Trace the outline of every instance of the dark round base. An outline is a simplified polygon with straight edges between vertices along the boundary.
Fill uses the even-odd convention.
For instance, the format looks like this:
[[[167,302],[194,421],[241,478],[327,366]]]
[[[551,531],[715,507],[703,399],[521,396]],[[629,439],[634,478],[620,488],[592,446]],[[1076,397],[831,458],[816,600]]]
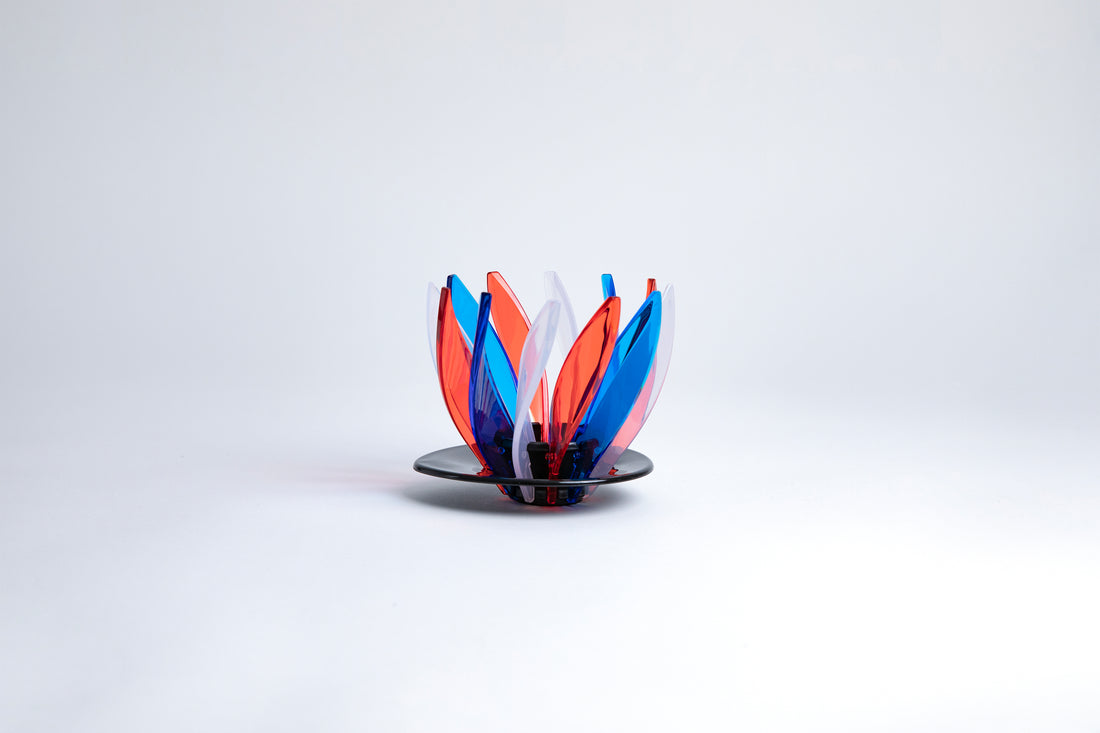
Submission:
[[[532,472],[536,475],[529,479],[521,479],[511,476],[498,476],[485,473],[478,459],[467,445],[463,445],[439,450],[422,456],[415,461],[413,468],[420,473],[450,480],[497,485],[506,495],[520,503],[542,506],[558,506],[575,504],[583,500],[589,492],[589,487],[632,480],[649,474],[653,469],[652,461],[643,454],[628,449],[620,456],[610,476],[599,478],[549,479],[545,458],[546,450],[544,444],[531,444],[528,452],[532,459]],[[534,487],[534,500],[529,502],[523,497],[523,487]],[[575,447],[571,446],[563,465],[570,460]]]
[[[559,506],[576,504],[582,501],[588,494],[588,487],[532,487],[534,494],[533,500],[529,502],[524,498],[521,487],[513,485],[500,485],[500,487],[508,497],[520,503],[538,506]]]

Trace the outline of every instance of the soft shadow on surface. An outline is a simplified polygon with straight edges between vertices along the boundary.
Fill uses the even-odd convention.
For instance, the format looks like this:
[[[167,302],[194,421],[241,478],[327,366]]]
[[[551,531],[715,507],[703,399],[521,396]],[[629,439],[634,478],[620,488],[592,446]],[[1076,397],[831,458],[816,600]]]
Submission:
[[[443,480],[418,474],[403,463],[388,461],[320,460],[311,465],[306,462],[278,467],[274,472],[284,485],[307,488],[311,492],[334,491],[346,496],[373,494],[391,496],[396,499],[439,509],[499,515],[519,515],[548,517],[575,514],[580,515],[626,508],[638,500],[631,487],[621,488],[613,484],[600,487],[593,495],[576,505],[557,507],[539,507],[520,504],[500,493],[496,486]]]
[[[600,487],[594,494],[578,504],[559,507],[543,507],[523,505],[503,495],[495,486],[455,483],[450,485],[434,481],[429,483],[418,482],[401,488],[401,494],[406,498],[417,503],[442,509],[490,514],[524,515],[536,517],[550,517],[568,514],[581,515],[624,508],[638,500],[629,491],[611,486]]]
[[[348,458],[340,457],[334,459],[322,457],[297,461],[285,461],[264,467],[262,475],[267,479],[275,481],[280,484],[316,491],[320,490],[359,494],[367,492],[400,494],[403,487],[421,475],[412,470],[411,462],[380,461],[366,460],[359,457]],[[430,481],[429,477],[423,477],[423,481]]]

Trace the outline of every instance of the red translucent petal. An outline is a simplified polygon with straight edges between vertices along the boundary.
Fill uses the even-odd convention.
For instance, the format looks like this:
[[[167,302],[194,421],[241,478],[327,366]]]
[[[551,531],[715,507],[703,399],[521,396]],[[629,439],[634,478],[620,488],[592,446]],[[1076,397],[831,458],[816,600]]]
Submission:
[[[469,403],[471,360],[471,353],[462,334],[451,304],[451,290],[445,287],[440,290],[437,337],[437,365],[441,388],[448,411],[462,438],[482,463],[483,467],[487,466],[477,446],[469,415]]]
[[[647,286],[646,297],[652,294],[656,289],[656,279],[650,277],[647,281]]]
[[[606,299],[581,332],[563,363],[554,391],[548,436],[550,445],[548,459],[551,478],[560,478],[561,461],[582,419],[592,402],[606,371],[615,345],[620,314],[620,298],[612,296]]]
[[[518,373],[520,360],[524,344],[530,329],[531,323],[518,299],[501,274],[494,271],[487,274],[487,288],[492,297],[491,306],[491,314],[496,331],[511,362],[514,372]],[[532,421],[545,424],[545,410],[549,400],[549,391],[545,375],[531,405]],[[517,414],[514,419],[519,422],[520,418]],[[508,405],[510,410],[515,406]]]

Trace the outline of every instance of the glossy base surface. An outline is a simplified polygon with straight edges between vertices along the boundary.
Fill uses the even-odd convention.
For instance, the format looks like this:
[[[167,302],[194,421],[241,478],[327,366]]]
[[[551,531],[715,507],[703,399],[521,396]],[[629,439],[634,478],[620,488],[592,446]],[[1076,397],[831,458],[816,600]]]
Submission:
[[[611,475],[601,478],[567,479],[558,480],[547,478],[547,474],[533,466],[535,476],[531,478],[518,478],[510,476],[498,476],[486,472],[468,446],[461,445],[435,451],[420,457],[414,462],[413,469],[424,474],[451,480],[498,485],[515,501],[542,506],[554,506],[574,504],[582,500],[587,492],[587,487],[633,480],[649,474],[653,469],[653,462],[646,455],[627,449],[619,459]],[[533,502],[526,502],[522,495],[521,486],[535,487]]]

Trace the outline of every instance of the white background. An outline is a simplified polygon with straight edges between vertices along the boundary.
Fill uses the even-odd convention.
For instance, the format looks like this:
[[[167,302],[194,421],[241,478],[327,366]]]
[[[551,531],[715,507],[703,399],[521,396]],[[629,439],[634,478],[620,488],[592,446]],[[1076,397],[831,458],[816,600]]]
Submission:
[[[3,2],[0,15],[0,726],[5,731],[599,730],[1100,731],[1100,243],[1100,10],[1087,1],[934,3],[121,3]],[[502,270],[534,314],[546,268],[560,271],[583,321],[600,301],[599,274],[612,271],[631,313],[649,275],[678,286],[677,347],[662,400],[635,446],[654,458],[656,473],[567,510],[521,508],[489,489],[438,482],[410,471],[416,455],[459,442],[440,399],[424,341],[424,286],[456,271],[475,289],[488,269]]]

